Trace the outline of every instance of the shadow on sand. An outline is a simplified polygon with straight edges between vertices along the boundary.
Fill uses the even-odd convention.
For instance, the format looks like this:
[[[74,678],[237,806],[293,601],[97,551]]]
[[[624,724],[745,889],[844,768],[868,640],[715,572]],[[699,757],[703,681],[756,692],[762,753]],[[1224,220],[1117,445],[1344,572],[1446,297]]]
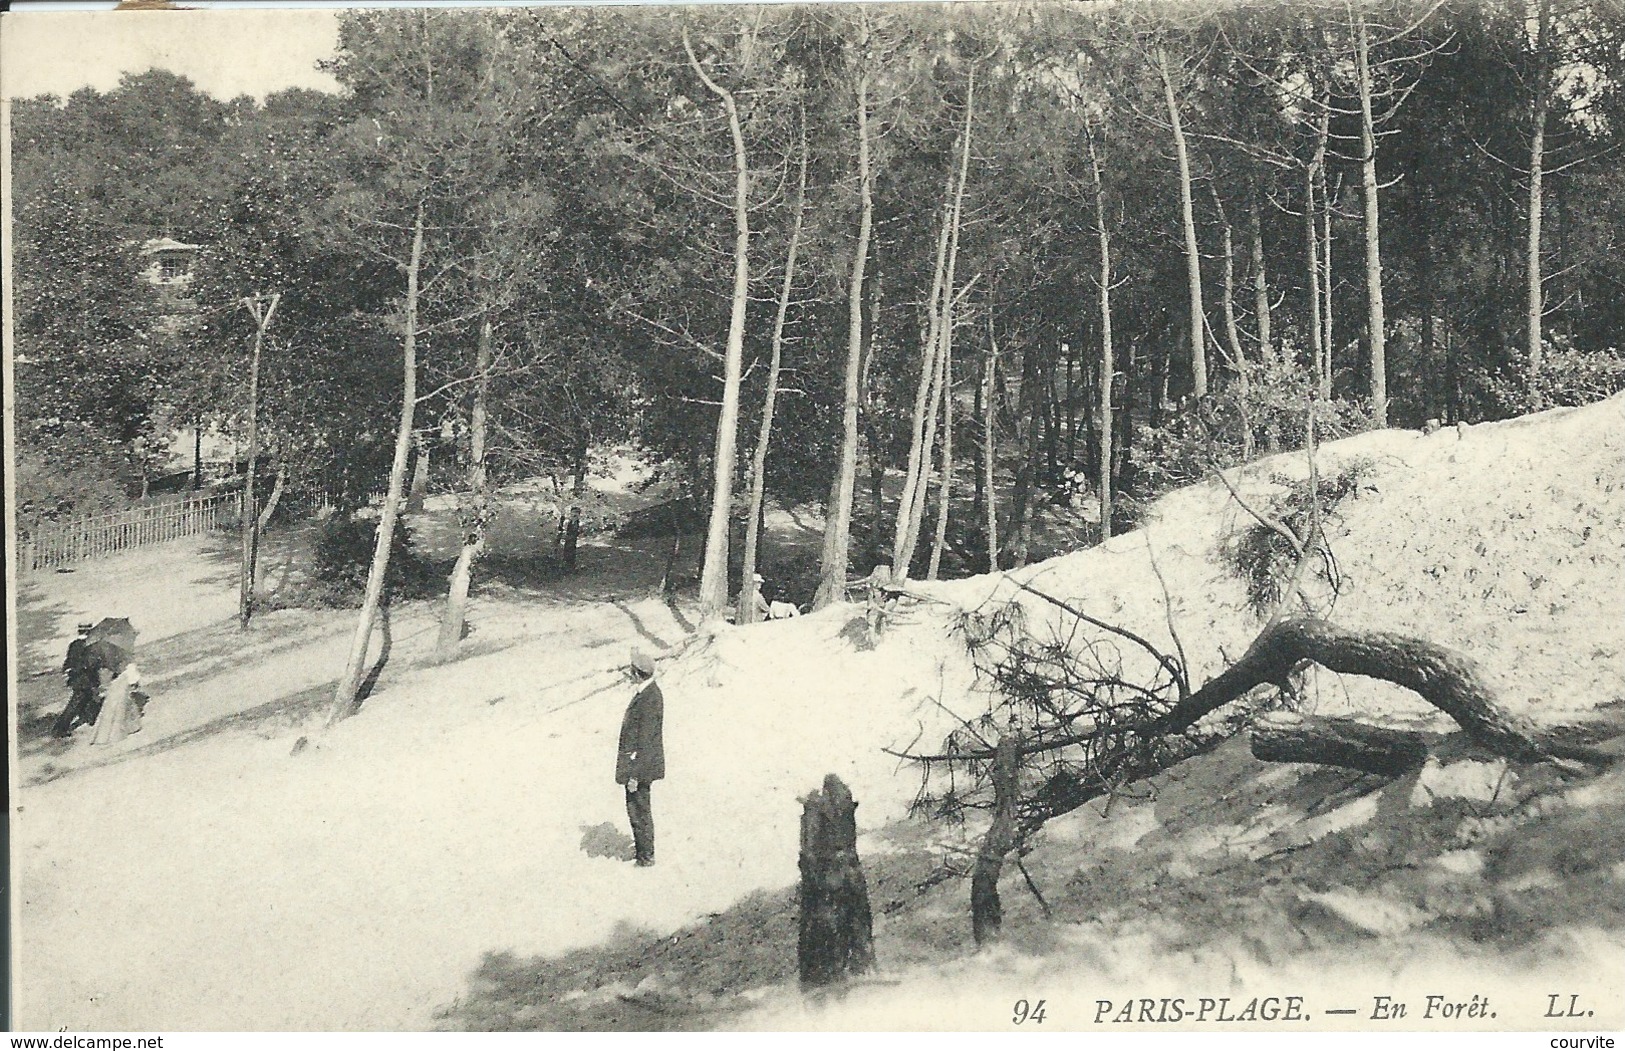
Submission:
[[[553,957],[521,958],[509,952],[489,952],[471,976],[468,993],[437,1015],[441,1029],[484,1031],[691,1031],[717,1028],[752,1004],[739,995],[748,989],[795,980],[797,933],[793,892],[783,890],[752,895],[724,912],[665,937],[622,924],[606,942]]]
[[[522,958],[510,952],[488,952],[470,976],[467,992],[436,1015],[440,1029],[484,1031],[686,1031],[722,1028],[758,1003],[764,987],[791,986],[797,981],[798,910],[796,887],[750,893],[727,909],[664,936],[622,924],[604,942],[559,955]],[[951,916],[946,934],[937,907],[920,910],[928,937],[954,951],[966,950],[971,932],[959,916],[961,890],[938,851],[909,846],[864,858],[873,915],[896,917],[947,893]],[[619,830],[602,826],[584,829],[582,849],[591,856],[610,856]]]
[[[144,746],[110,753],[105,757],[68,767],[57,767],[48,761],[28,784],[42,784],[133,759],[151,757],[220,734],[237,730],[255,732],[265,737],[272,737],[302,723],[331,704],[336,680],[280,697],[252,708],[232,713],[191,728],[161,737]],[[62,752],[76,743],[74,739],[58,741],[48,738],[51,743],[63,745]]]

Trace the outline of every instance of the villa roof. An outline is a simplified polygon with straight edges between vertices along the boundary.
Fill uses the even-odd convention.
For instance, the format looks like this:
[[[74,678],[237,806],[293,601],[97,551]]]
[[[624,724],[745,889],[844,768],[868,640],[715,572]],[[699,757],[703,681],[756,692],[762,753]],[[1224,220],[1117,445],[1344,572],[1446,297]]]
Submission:
[[[184,243],[166,236],[149,240],[143,244],[142,255],[152,255],[163,251],[184,250],[197,250],[202,246]]]

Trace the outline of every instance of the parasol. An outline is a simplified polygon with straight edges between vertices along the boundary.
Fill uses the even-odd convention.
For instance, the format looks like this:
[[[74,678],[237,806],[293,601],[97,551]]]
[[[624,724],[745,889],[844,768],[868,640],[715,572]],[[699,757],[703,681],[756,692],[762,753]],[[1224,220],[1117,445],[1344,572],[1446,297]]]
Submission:
[[[107,617],[98,622],[88,634],[88,649],[96,667],[108,669],[118,675],[132,658],[137,633],[128,618]]]
[[[92,641],[107,641],[129,654],[134,649],[137,632],[127,617],[106,617],[96,624],[87,636]]]

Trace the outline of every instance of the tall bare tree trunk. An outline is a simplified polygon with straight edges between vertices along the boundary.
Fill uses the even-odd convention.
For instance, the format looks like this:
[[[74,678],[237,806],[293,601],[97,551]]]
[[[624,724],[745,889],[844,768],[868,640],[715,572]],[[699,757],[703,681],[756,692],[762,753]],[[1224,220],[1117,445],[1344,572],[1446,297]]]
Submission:
[[[418,513],[422,511],[429,483],[430,465],[430,453],[427,443],[422,435],[415,434],[413,440],[413,451],[411,479],[404,508],[407,513]]]
[[[1112,537],[1113,489],[1112,469],[1113,453],[1113,388],[1115,373],[1111,296],[1112,274],[1109,230],[1107,222],[1101,167],[1092,129],[1086,126],[1085,139],[1088,151],[1094,194],[1096,231],[1099,256],[1098,282],[1101,342],[1099,376],[1099,411],[1100,423],[1098,479],[1097,483],[1102,542]]]
[[[1330,93],[1328,89],[1321,95],[1315,151],[1306,172],[1306,195],[1305,220],[1310,300],[1311,342],[1314,354],[1314,366],[1319,398],[1328,401],[1331,396],[1331,328],[1329,324],[1331,273],[1329,251],[1325,258],[1326,269],[1322,269],[1321,225],[1317,220],[1317,197],[1324,211],[1326,239],[1330,238],[1330,219],[1331,203],[1327,195],[1325,176],[1325,163],[1330,131]]]
[[[1222,296],[1221,311],[1228,348],[1237,377],[1242,433],[1242,457],[1250,460],[1254,453],[1254,440],[1251,416],[1251,381],[1249,363],[1240,337],[1235,308],[1236,295],[1234,233],[1228,217],[1216,190],[1210,186],[1222,233]]]
[[[966,110],[966,126],[961,136],[961,155],[957,173],[950,176],[944,223],[939,239],[936,270],[934,274],[926,352],[922,357],[921,385],[917,393],[915,427],[903,500],[900,504],[893,564],[897,574],[907,576],[921,533],[928,496],[930,470],[936,434],[939,407],[947,400],[945,357],[949,341],[955,282],[954,276],[966,175],[968,170],[970,121],[974,102],[974,78],[972,82]]]
[[[1369,59],[1369,40],[1367,24],[1363,15],[1356,7],[1353,12],[1358,93],[1361,111],[1361,172],[1365,219],[1365,254],[1371,403],[1374,421],[1379,428],[1387,426],[1387,402],[1384,310],[1380,245],[1380,225],[1376,160],[1377,147],[1372,104],[1372,78]]]
[[[488,504],[485,452],[487,424],[487,399],[492,352],[491,347],[492,325],[487,317],[482,320],[478,334],[473,402],[470,414],[470,460],[468,481],[471,497],[461,548],[449,580],[448,595],[434,656],[439,661],[449,660],[463,637],[473,567],[484,552],[486,519]]]
[[[872,178],[868,126],[868,75],[866,71],[856,82],[856,104],[858,139],[858,171],[860,187],[860,220],[849,285],[849,320],[847,365],[843,409],[843,432],[841,456],[830,492],[821,562],[820,582],[814,601],[815,610],[844,598],[849,559],[851,508],[855,483],[858,430],[859,377],[863,347],[863,285],[873,221]]]
[[[1041,370],[1035,355],[1035,348],[1030,344],[1022,350],[1021,387],[1016,415],[1020,440],[1021,459],[1014,482],[1010,523],[1008,531],[1013,537],[1011,545],[1013,568],[1026,566],[1030,553],[1032,532],[1032,508],[1036,483],[1036,461],[1040,452],[1039,393]]]
[[[1237,374],[1237,383],[1244,398],[1249,394],[1251,378],[1246,352],[1240,336],[1235,307],[1235,297],[1236,291],[1234,237],[1233,229],[1220,204],[1219,209],[1220,216],[1223,296],[1221,311],[1226,340]]]
[[[579,421],[573,454],[571,497],[568,514],[562,521],[561,563],[567,571],[573,572],[577,569],[582,507],[587,488],[586,484],[591,436],[587,422]]]
[[[1439,308],[1434,259],[1435,241],[1434,231],[1425,223],[1420,230],[1421,242],[1418,271],[1418,285],[1423,312],[1422,335],[1422,357],[1430,370],[1438,368],[1438,322]],[[1431,385],[1428,402],[1430,415],[1444,422],[1453,422],[1448,415],[1447,383]],[[1445,376],[1448,381],[1448,362],[1444,362]],[[1432,205],[1432,195],[1428,194],[1427,204]]]
[[[1169,399],[1170,379],[1173,366],[1173,353],[1171,345],[1165,345],[1157,365],[1157,384],[1152,413],[1152,427],[1161,426],[1167,412],[1175,407]]]
[[[1058,387],[1055,375],[1056,364],[1061,358],[1061,348],[1064,344],[1058,344],[1056,354],[1047,361],[1044,368],[1044,399],[1042,407],[1044,427],[1045,470],[1043,477],[1053,479],[1060,477],[1061,467],[1059,438],[1061,421]]]
[[[950,225],[952,232],[942,306],[942,320],[940,328],[943,420],[943,435],[938,514],[927,579],[937,580],[947,529],[954,472],[953,431],[953,394],[952,351],[954,322],[957,253],[970,156],[975,96],[975,66],[969,70],[957,181]]]
[[[979,439],[973,443],[973,480],[972,517],[978,523],[982,522],[985,499],[985,460],[982,443]],[[976,381],[973,386],[973,416],[977,423],[978,431],[982,426],[985,410],[984,387],[981,376],[988,356],[983,350],[983,364],[979,367]]]
[[[1077,462],[1076,435],[1078,429],[1075,375],[1078,371],[1077,353],[1071,342],[1063,343],[1065,424],[1064,430],[1066,436],[1065,461],[1069,466]],[[1091,422],[1086,411],[1085,426]]]
[[[1316,181],[1313,165],[1305,171],[1304,228],[1306,256],[1306,288],[1309,310],[1309,333],[1314,372],[1318,386],[1325,374],[1326,350],[1321,316],[1322,304],[1320,285],[1321,255],[1319,245],[1320,238],[1316,214]],[[1320,395],[1323,401],[1329,394],[1322,388]]]
[[[1272,322],[1261,219],[1256,197],[1250,203],[1251,257],[1255,312],[1261,362],[1268,364],[1274,361],[1274,349],[1272,335]]]
[[[260,509],[258,517],[258,528],[261,536],[267,528],[278,506],[285,489],[287,477],[287,466],[285,462],[279,462],[270,495]]]
[[[407,274],[407,288],[403,345],[403,396],[391,470],[377,530],[375,547],[356,629],[344,672],[337,684],[327,723],[331,726],[355,713],[364,664],[383,596],[394,531],[402,500],[407,465],[410,455],[416,395],[416,341],[418,325],[419,282],[423,250],[425,215],[425,205],[421,200],[416,208]]]
[[[700,585],[701,617],[719,617],[728,604],[728,555],[739,408],[744,326],[749,302],[749,174],[743,133],[734,95],[707,75],[691,47],[686,29],[682,38],[692,69],[707,88],[719,97],[726,111],[734,149],[735,187],[733,207],[735,224],[734,275],[724,367],[724,387],[716,434],[711,508]]]
[[[998,347],[995,339],[993,318],[990,311],[987,322],[988,336],[988,349],[984,362],[982,385],[983,399],[982,432],[983,485],[985,492],[985,527],[989,572],[997,572],[999,568],[997,498],[995,484],[996,456],[996,433],[995,420],[997,391],[995,381],[997,369]]]
[[[1182,222],[1184,234],[1190,305],[1190,360],[1194,397],[1201,398],[1207,394],[1208,384],[1205,350],[1205,329],[1200,258],[1192,199],[1192,178],[1186,140],[1165,52],[1160,46],[1156,53],[1157,65],[1164,91],[1179,172]]]
[[[1255,197],[1251,203],[1252,257],[1255,310],[1258,327],[1260,361],[1272,372],[1277,360],[1276,350],[1272,334],[1272,309],[1270,301],[1260,214]],[[1267,413],[1264,425],[1264,441],[1267,452],[1276,452],[1279,447],[1279,425],[1273,413]]]
[[[257,296],[245,301],[257,324],[251,355],[248,421],[248,461],[240,516],[241,552],[239,599],[239,630],[247,630],[252,615],[253,597],[257,572],[257,553],[261,526],[255,501],[255,478],[258,466],[258,390],[261,352],[264,338],[280,299],[280,293],[273,293],[263,311]]]
[[[1133,380],[1139,373],[1139,368],[1143,359],[1139,353],[1137,339],[1131,338],[1128,343],[1126,367],[1123,371],[1125,381],[1122,391],[1122,404],[1114,413],[1114,422],[1117,428],[1113,451],[1116,462],[1112,469],[1114,485],[1119,484],[1132,465],[1133,418],[1137,385]]]
[[[1336,199],[1340,194],[1340,179],[1337,191],[1328,190],[1325,167],[1319,169],[1320,191],[1324,206],[1320,219],[1322,252],[1321,281],[1322,307],[1322,341],[1325,349],[1319,381],[1321,400],[1331,400],[1335,373],[1334,275],[1333,253],[1334,249],[1334,232],[1333,219]]]
[[[945,348],[942,342],[941,324],[946,309],[939,314],[938,335],[938,347],[934,363],[935,369],[930,398],[927,410],[919,484],[914,491],[912,505],[907,511],[907,530],[901,558],[894,562],[894,568],[899,577],[906,577],[910,571],[918,544],[924,519],[924,513],[929,501],[929,485],[932,465],[936,454],[940,409],[945,399]]]
[[[1444,329],[1444,355],[1448,380],[1446,388],[1447,408],[1447,419],[1460,423],[1462,387],[1454,329],[1451,313],[1446,309]]]
[[[892,563],[898,573],[905,574],[912,558],[917,526],[915,511],[927,482],[940,374],[939,355],[942,314],[940,306],[946,274],[949,245],[951,238],[951,209],[945,204],[939,233],[932,287],[929,301],[927,331],[921,354],[921,369],[916,391],[911,428],[911,442],[898,508],[893,542]],[[952,180],[950,176],[948,193],[952,193]]]
[[[885,449],[876,413],[871,406],[871,378],[873,366],[873,320],[878,316],[879,280],[869,280],[867,294],[868,299],[865,343],[861,358],[859,388],[861,433],[866,446],[870,487],[869,527],[866,538],[866,557],[874,561],[882,560],[882,524],[884,520],[884,503]]]
[[[805,121],[804,116],[801,128],[799,174],[794,220],[788,248],[784,276],[777,305],[771,347],[770,361],[760,427],[752,461],[750,500],[744,549],[740,599],[736,609],[736,623],[747,624],[757,620],[754,579],[757,569],[757,561],[765,496],[765,470],[769,450],[782,362],[783,337],[795,276],[799,246],[804,224],[808,160]]]
[[[1535,51],[1537,84],[1532,102],[1532,132],[1530,148],[1527,246],[1527,393],[1530,407],[1536,411],[1545,407],[1538,381],[1543,349],[1542,329],[1544,310],[1542,263],[1543,179],[1544,145],[1551,98],[1549,43],[1551,15],[1551,0],[1537,0]]]
[[[953,366],[951,329],[953,308],[951,302],[947,306],[948,318],[945,324],[942,353],[943,415],[943,434],[941,451],[938,511],[927,579],[934,580],[938,578],[942,553],[946,538],[954,476],[953,423]]]

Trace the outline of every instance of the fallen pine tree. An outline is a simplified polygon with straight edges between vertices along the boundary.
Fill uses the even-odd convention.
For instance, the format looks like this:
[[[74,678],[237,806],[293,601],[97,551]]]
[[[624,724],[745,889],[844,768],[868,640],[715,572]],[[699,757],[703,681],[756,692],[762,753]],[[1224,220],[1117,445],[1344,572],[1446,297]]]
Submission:
[[[1281,617],[1266,625],[1240,658],[1197,689],[1190,688],[1181,656],[1164,652],[1129,630],[1106,623],[1024,583],[1017,586],[1068,614],[1068,627],[1042,640],[1027,628],[1024,609],[1017,603],[963,617],[959,628],[996,703],[979,721],[961,723],[937,753],[893,752],[922,766],[922,785],[916,808],[955,819],[974,809],[993,815],[972,870],[972,927],[979,943],[997,936],[1001,911],[996,885],[1006,859],[1050,820],[1200,755],[1240,732],[1251,730],[1253,755],[1261,760],[1338,766],[1394,778],[1422,766],[1439,736],[1287,711],[1293,679],[1312,663],[1333,672],[1381,680],[1406,688],[1452,719],[1479,749],[1518,763],[1555,761],[1605,766],[1615,761],[1612,755],[1540,730],[1502,705],[1479,664],[1464,654],[1424,639],[1387,632],[1350,630],[1314,616]],[[1151,656],[1155,673],[1140,682],[1124,672],[1123,645]],[[1080,643],[1076,627],[1094,627],[1096,635]]]

